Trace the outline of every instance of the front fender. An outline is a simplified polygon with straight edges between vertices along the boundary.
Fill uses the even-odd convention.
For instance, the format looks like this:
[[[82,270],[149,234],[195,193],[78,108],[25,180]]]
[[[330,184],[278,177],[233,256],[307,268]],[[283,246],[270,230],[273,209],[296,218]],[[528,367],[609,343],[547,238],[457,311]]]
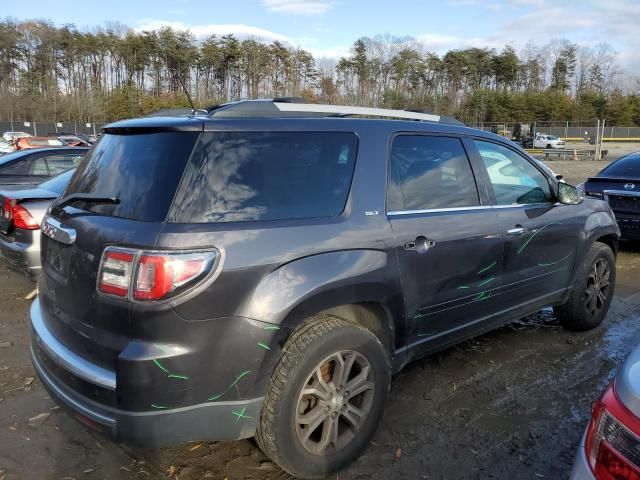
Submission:
[[[592,245],[600,238],[607,236],[615,236],[618,240],[620,237],[620,231],[612,211],[608,207],[606,210],[602,210],[591,213],[586,219],[583,234],[581,240],[581,244],[578,250],[570,287],[565,297],[565,301],[569,297],[571,288],[575,285],[576,277],[579,267],[584,260]]]

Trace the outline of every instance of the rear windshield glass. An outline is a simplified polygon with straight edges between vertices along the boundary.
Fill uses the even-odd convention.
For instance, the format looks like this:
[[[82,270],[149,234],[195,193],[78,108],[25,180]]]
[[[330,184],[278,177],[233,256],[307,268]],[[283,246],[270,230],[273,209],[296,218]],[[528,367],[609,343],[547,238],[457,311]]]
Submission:
[[[329,217],[339,215],[344,209],[355,165],[357,138],[354,133],[334,132],[212,132],[203,134],[177,194],[170,220],[180,223],[199,223]]]
[[[633,154],[626,157],[622,158],[605,168],[601,173],[603,176],[620,177],[632,177],[637,179],[640,178],[640,154]]]
[[[73,203],[76,207],[107,215],[131,219],[156,222],[164,221],[198,135],[198,132],[161,132],[153,133],[120,135],[116,134],[105,134],[87,155],[78,167],[65,193],[90,193],[99,196],[116,196],[120,202],[116,204],[94,204],[80,201]]]

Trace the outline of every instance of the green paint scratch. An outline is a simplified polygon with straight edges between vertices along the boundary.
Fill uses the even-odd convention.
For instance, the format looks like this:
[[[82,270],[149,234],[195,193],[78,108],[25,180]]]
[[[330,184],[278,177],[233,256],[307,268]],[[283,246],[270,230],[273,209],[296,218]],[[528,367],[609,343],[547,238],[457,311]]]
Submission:
[[[516,253],[521,254],[536,235],[548,227],[552,225],[559,225],[559,223],[555,222],[554,223],[550,223],[542,227],[534,232],[520,247]]]
[[[151,404],[152,409],[153,408],[160,409],[168,409],[168,407],[154,404]]]
[[[236,424],[242,418],[247,419],[251,419],[252,417],[245,415],[246,409],[244,406],[240,412],[232,412],[232,414],[236,416]]]
[[[495,279],[495,277],[491,277],[487,279],[480,283],[479,284],[478,286],[480,287],[485,285],[491,282]]]
[[[231,390],[240,380],[251,372],[247,370],[238,375],[233,383],[223,392],[222,393],[209,398],[208,397],[208,401],[213,401],[218,399],[223,396]]]
[[[168,369],[161,364],[159,360],[153,358],[152,362],[160,369],[164,372],[166,373],[168,378],[173,378],[178,379],[187,380],[190,378],[186,376],[178,374],[171,373]]]
[[[456,288],[458,289],[467,289],[471,288],[467,285],[462,285],[458,287]]]
[[[265,330],[278,330],[281,328],[278,326],[273,325],[271,326],[266,326],[262,328]]]
[[[169,374],[170,374],[170,371],[166,368],[156,359],[154,359],[153,362],[156,366],[166,373]]]
[[[269,350],[271,350],[271,348],[267,345],[261,342],[258,342],[257,345],[264,349]]]
[[[573,251],[568,254],[560,259],[554,262],[544,263],[538,263],[538,266],[544,267],[549,266],[555,265],[562,262],[568,258],[573,254]]]
[[[477,296],[472,300],[475,301],[480,301],[485,300],[491,296],[491,294],[486,292],[487,291],[483,291]]]
[[[477,272],[477,275],[479,275],[491,269],[497,265],[497,261],[494,261],[494,262],[486,267],[482,268],[481,270]]]

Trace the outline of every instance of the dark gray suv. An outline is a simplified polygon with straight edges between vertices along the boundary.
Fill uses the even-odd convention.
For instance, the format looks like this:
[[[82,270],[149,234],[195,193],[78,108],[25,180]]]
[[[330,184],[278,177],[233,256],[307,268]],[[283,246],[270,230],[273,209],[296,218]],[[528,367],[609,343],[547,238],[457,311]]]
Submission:
[[[33,363],[44,385],[88,427],[130,444],[156,446],[199,439],[218,440],[255,437],[264,452],[291,475],[318,479],[345,466],[363,451],[380,421],[392,374],[411,361],[552,305],[563,326],[580,331],[599,326],[612,301],[619,230],[606,202],[580,198],[575,188],[561,182],[512,142],[434,115],[410,112],[265,101],[226,104],[205,115],[146,118],[112,123],[78,168],[63,196],[54,202],[42,226],[42,274],[31,310]]]

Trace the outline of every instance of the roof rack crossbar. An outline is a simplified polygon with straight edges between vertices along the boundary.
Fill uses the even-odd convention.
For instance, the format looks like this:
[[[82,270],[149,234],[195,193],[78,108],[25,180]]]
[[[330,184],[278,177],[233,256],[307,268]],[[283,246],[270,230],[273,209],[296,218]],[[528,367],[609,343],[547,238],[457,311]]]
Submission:
[[[357,115],[396,118],[415,120],[420,120],[434,122],[440,122],[441,117],[437,115],[401,110],[352,106],[328,105],[316,104],[294,103],[272,102],[280,111],[285,112],[316,113],[322,113],[336,115]]]

